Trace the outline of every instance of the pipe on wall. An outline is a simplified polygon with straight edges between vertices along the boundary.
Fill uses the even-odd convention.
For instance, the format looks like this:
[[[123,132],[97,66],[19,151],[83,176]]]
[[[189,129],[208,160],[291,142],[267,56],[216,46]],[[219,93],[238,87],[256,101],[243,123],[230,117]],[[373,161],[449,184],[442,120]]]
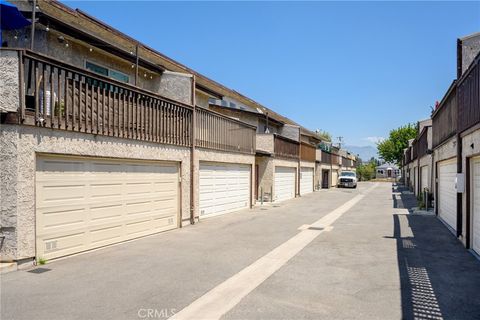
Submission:
[[[191,124],[192,135],[190,159],[190,223],[195,225],[195,200],[196,202],[195,193],[195,154],[196,132],[196,95],[195,97],[196,78],[194,74],[192,77],[192,96],[191,98],[193,111],[192,114],[192,126]]]

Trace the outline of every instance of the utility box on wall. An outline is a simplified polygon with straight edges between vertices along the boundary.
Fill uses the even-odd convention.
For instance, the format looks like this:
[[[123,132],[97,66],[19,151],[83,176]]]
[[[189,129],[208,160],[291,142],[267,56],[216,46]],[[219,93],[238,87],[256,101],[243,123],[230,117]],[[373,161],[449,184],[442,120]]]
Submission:
[[[465,177],[464,173],[457,173],[457,175],[455,181],[455,187],[457,191],[457,193],[464,193],[465,191]]]

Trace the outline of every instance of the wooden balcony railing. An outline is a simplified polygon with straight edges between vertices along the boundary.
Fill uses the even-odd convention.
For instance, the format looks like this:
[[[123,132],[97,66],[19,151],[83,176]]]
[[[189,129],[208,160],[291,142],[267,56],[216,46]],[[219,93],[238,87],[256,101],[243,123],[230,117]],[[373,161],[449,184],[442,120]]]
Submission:
[[[414,142],[413,140],[412,149],[412,154],[411,161],[416,160],[418,156],[418,141],[417,138]]]
[[[101,135],[119,137],[182,146],[192,146],[193,110],[191,106],[160,96],[153,92],[108,78],[89,71],[28,50],[19,50],[20,68],[19,72],[20,86],[20,104],[18,120],[20,124]],[[255,127],[208,110],[196,108],[196,117],[197,143],[199,147],[226,151],[255,154]]]
[[[286,158],[297,159],[299,158],[299,142],[275,134],[274,137],[274,152],[275,156],[280,157]]]
[[[21,118],[24,124],[28,124],[64,130],[119,137],[185,146],[191,145],[191,130],[192,108],[188,106],[154,94],[150,92],[88,71],[32,52],[24,52],[21,75],[25,99],[21,106]]]
[[[323,150],[322,149],[321,156],[321,163],[331,165],[332,163],[332,159],[331,154]]]
[[[421,134],[416,143],[417,148],[418,152],[417,156],[420,158],[428,154],[428,130],[431,130],[431,127],[425,127],[424,130],[422,130]]]
[[[342,160],[342,166],[347,167],[351,167],[352,165],[352,160],[348,158],[342,157],[341,162]]]
[[[304,161],[306,161],[315,162],[316,158],[316,148],[313,146],[306,143],[301,143],[300,146],[300,159]]]
[[[198,107],[196,109],[196,144],[198,147],[252,154],[255,154],[256,128],[255,127],[227,117],[221,114]]]
[[[456,90],[456,83],[453,83],[442,100],[436,111],[432,115],[432,144],[433,148],[438,146],[456,134],[457,128],[457,113]]]
[[[333,165],[340,165],[341,163],[340,156],[336,154],[333,154],[332,152],[331,156],[331,160]]]
[[[457,87],[458,120],[457,128],[459,133],[464,131],[479,123],[480,123],[480,54],[478,54],[463,76],[458,80]]]

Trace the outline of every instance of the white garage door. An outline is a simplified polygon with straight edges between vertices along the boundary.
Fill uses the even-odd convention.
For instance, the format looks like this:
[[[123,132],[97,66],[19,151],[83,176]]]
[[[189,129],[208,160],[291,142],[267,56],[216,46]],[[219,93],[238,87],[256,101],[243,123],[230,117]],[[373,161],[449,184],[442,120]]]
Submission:
[[[452,161],[438,162],[438,214],[440,218],[448,224],[451,228],[456,229],[456,196],[455,181],[457,168],[456,161],[454,160]]]
[[[304,194],[313,192],[313,182],[314,172],[313,168],[306,167],[302,167],[301,169],[300,186],[300,194]]]
[[[49,259],[67,255],[171,229],[176,228],[179,209],[178,184],[178,165],[172,163],[98,159],[99,158],[53,157],[39,157],[37,161],[36,180],[36,219],[37,257]]]
[[[250,166],[246,165],[236,164],[204,163],[200,163],[199,190],[199,208],[201,216],[210,215],[222,214],[249,207],[250,199]]]
[[[418,195],[418,167],[414,167],[414,194],[417,195]]]
[[[274,183],[275,197],[277,201],[287,200],[295,197],[295,186],[296,168],[288,167],[275,167],[275,176]]]
[[[473,203],[471,212],[472,220],[472,248],[476,253],[480,254],[480,158],[475,158],[472,162],[472,195]]]
[[[421,187],[420,191],[423,193],[425,188],[428,188],[429,184],[429,170],[428,166],[425,166],[421,167]]]

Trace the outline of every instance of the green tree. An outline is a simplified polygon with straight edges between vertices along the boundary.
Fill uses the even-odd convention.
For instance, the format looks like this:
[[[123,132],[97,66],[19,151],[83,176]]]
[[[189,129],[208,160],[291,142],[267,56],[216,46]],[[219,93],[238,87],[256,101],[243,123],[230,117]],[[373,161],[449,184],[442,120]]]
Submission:
[[[367,181],[372,179],[375,178],[375,172],[377,164],[375,159],[373,157],[369,162],[363,163],[358,166],[356,170],[359,181]]]
[[[317,136],[320,140],[330,142],[332,141],[331,136],[332,135],[328,132],[323,130],[318,130],[318,128],[315,132]]]
[[[417,127],[413,124],[409,124],[390,131],[388,139],[386,139],[378,143],[377,144],[378,153],[382,159],[388,162],[395,163],[399,165],[403,156],[403,150],[408,147],[408,140],[416,138],[417,132]]]

